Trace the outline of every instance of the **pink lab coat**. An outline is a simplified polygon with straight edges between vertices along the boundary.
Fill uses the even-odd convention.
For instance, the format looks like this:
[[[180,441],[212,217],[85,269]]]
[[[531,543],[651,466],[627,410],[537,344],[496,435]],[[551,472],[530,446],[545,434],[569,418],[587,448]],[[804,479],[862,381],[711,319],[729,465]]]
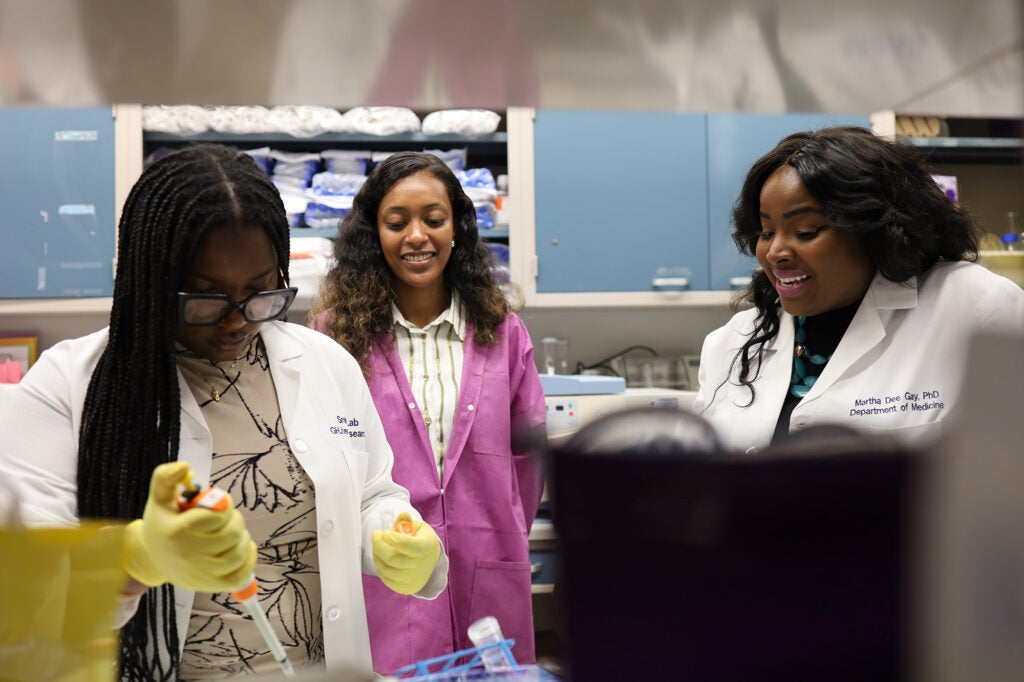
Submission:
[[[364,588],[374,670],[385,675],[405,665],[473,646],[466,633],[469,624],[487,615],[497,617],[505,637],[515,638],[513,653],[519,663],[535,662],[528,532],[536,514],[542,491],[541,467],[528,453],[511,447],[512,429],[544,427],[546,409],[530,338],[522,320],[512,312],[496,330],[500,343],[486,348],[467,340],[456,415],[446,456],[442,482],[438,480],[437,469],[419,407],[412,394],[400,356],[390,341],[376,346],[367,360],[371,370],[368,384],[394,455],[393,480],[409,490],[412,504],[439,535],[450,559],[448,587],[433,601],[393,593],[376,577],[364,576]],[[315,320],[312,327],[326,332],[329,310]],[[467,324],[467,337],[472,338],[472,326]]]

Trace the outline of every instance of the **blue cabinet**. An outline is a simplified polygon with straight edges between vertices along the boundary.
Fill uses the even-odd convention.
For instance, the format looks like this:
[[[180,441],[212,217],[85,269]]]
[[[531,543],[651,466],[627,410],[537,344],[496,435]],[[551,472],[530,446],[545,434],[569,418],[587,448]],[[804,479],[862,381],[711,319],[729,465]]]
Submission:
[[[0,269],[0,298],[103,297],[112,295],[115,246],[115,217],[114,121],[111,107],[77,109],[25,108],[0,109],[0,195],[4,204],[0,216],[0,236],[3,265]]]
[[[536,247],[538,260],[537,293],[650,291],[659,287],[699,289],[708,288],[707,193],[705,116],[701,114],[537,110],[534,128]]]
[[[743,288],[757,264],[754,258],[739,255],[732,237],[731,212],[749,168],[756,160],[769,151],[784,137],[795,132],[835,125],[855,125],[870,127],[870,115],[779,114],[727,113],[723,114],[709,114],[707,122],[708,164],[707,168],[708,182],[710,265],[710,288],[716,290]]]
[[[743,288],[757,262],[739,254],[731,236],[731,211],[750,165],[785,136],[796,131],[843,124],[870,127],[870,115],[782,114],[713,114],[537,110],[534,125],[534,168],[537,271],[536,292],[648,292],[662,289],[723,290]]]

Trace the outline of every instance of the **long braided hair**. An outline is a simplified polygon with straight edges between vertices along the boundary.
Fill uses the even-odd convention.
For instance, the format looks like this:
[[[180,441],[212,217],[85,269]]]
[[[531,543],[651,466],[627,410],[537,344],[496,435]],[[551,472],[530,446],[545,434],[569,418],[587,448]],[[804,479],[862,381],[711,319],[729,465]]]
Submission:
[[[760,192],[767,179],[783,165],[795,169],[810,194],[821,203],[829,225],[837,231],[856,234],[877,273],[890,281],[901,282],[924,273],[939,261],[977,260],[977,237],[971,217],[946,197],[931,176],[921,156],[912,148],[880,138],[864,127],[840,126],[790,134],[751,166],[733,210],[734,239],[741,252],[755,257],[761,227]],[[779,297],[766,273],[758,269],[743,297],[758,310],[753,332],[731,363],[739,366],[738,381],[749,388],[754,399],[753,382],[759,374],[764,346],[778,333],[780,326]]]
[[[311,318],[323,310],[334,309],[328,327],[329,334],[346,348],[360,363],[364,372],[368,372],[367,358],[375,343],[383,343],[393,338],[391,304],[396,298],[393,275],[385,259],[378,232],[378,213],[381,201],[398,181],[420,172],[428,172],[444,184],[452,207],[455,246],[443,274],[445,287],[450,291],[457,291],[473,326],[473,342],[483,345],[492,345],[498,342],[496,330],[512,308],[492,271],[493,258],[479,237],[474,206],[451,169],[434,154],[415,152],[401,152],[389,156],[374,169],[355,197],[352,210],[343,220],[335,246],[335,264],[324,279],[319,296],[310,313]]]
[[[288,278],[289,228],[279,192],[249,156],[231,147],[205,144],[188,147],[165,156],[145,169],[128,196],[119,225],[118,257],[108,342],[92,375],[84,403],[78,454],[78,511],[81,518],[132,520],[142,516],[148,495],[150,477],[155,467],[178,458],[181,401],[174,352],[174,332],[177,318],[176,295],[205,233],[210,229],[234,226],[255,226],[264,229],[273,243],[284,279]],[[172,590],[167,584],[144,593],[134,618],[121,629],[121,677],[125,680],[175,680],[180,655]]]

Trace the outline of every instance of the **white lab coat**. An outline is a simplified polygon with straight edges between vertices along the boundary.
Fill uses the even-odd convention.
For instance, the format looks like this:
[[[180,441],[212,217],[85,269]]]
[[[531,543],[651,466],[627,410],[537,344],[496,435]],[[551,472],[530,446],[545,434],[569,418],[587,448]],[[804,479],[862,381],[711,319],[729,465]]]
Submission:
[[[979,330],[1009,329],[1024,336],[1024,291],[1013,282],[971,262],[938,263],[922,276],[899,284],[876,275],[841,342],[816,383],[791,413],[790,432],[825,423],[846,425],[871,433],[889,434],[895,442],[922,447],[941,435],[942,422],[955,412],[964,399],[959,393],[968,340]],[[733,358],[752,332],[756,309],[738,312],[727,324],[705,337],[699,372],[700,391],[692,408],[711,422],[729,448],[743,452],[769,445],[791,380],[794,337],[793,317],[783,312],[779,334],[765,345],[763,366],[754,384],[757,396],[751,405],[749,388],[737,384],[738,364],[732,366]],[[1008,363],[1021,363],[1022,357],[1005,358]],[[752,361],[751,376],[756,373],[756,361]]]
[[[372,670],[363,597],[361,573],[376,574],[371,554],[371,531],[381,528],[383,514],[407,512],[419,520],[421,515],[410,504],[407,490],[391,480],[393,456],[358,363],[333,339],[299,325],[277,322],[264,324],[261,331],[277,391],[281,415],[293,453],[315,485],[326,663],[329,669]],[[107,330],[60,343],[44,354],[24,378],[13,403],[0,415],[0,475],[18,481],[25,522],[37,526],[73,523],[76,518],[76,473],[81,412],[92,372],[107,342]],[[179,372],[182,409],[179,460],[188,460],[198,480],[209,480],[213,441],[198,405]],[[182,589],[175,589],[179,642],[184,642],[195,593]],[[447,556],[443,553],[427,586],[417,596],[435,598],[447,585]],[[355,438],[337,427],[346,420],[351,430],[366,434]],[[359,421],[358,429],[352,429],[353,418]]]

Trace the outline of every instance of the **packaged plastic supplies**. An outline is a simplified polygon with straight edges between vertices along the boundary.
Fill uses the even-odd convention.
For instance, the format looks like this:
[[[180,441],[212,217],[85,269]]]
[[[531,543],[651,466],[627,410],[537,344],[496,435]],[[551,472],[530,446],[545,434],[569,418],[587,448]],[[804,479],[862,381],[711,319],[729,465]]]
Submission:
[[[510,266],[510,262],[509,247],[504,244],[492,242],[486,242],[485,246],[491,253],[494,258],[495,263],[495,267],[503,268],[507,271]]]
[[[355,173],[364,175],[368,173],[372,156],[372,152],[368,150],[324,150],[319,153],[324,164],[325,170],[336,173]]]
[[[454,109],[433,112],[424,117],[422,124],[422,133],[427,134],[447,134],[476,135],[489,134],[495,132],[500,122],[500,115],[492,111],[479,109]]]
[[[208,109],[210,130],[218,132],[242,134],[255,133],[277,132],[269,117],[269,110],[261,106],[215,106]]]
[[[311,180],[310,189],[314,195],[337,195],[354,196],[366,181],[366,176],[361,174],[325,172],[314,174]]]
[[[276,160],[271,155],[271,151],[269,147],[263,147],[257,149],[245,150],[245,153],[251,156],[260,168],[269,175],[271,174]]]
[[[324,228],[337,227],[344,216],[351,210],[353,196],[343,196],[323,195],[309,200],[304,216],[304,221],[307,226],[313,228]]]
[[[186,135],[202,133],[210,129],[210,115],[208,110],[203,107],[194,105],[172,105],[168,106],[143,106],[142,111],[142,119],[143,131],[161,132]]]
[[[279,185],[278,187],[290,226],[295,227],[304,225],[304,215],[307,209],[309,201],[304,191],[300,188],[293,188]]]
[[[468,148],[464,147],[449,150],[429,149],[424,150],[424,153],[433,154],[442,160],[454,171],[460,171],[465,169],[467,161],[468,152]]]
[[[295,164],[300,163],[313,164],[313,168],[319,165],[320,157],[319,153],[298,152],[290,152],[279,150],[271,150],[269,155],[279,163],[288,164]]]
[[[286,192],[304,192],[308,187],[307,181],[303,177],[282,175],[272,175],[271,178],[274,184],[283,195]]]
[[[500,194],[495,198],[495,205],[497,210],[496,219],[495,221],[497,226],[508,227],[511,221],[510,200],[509,196]]]
[[[318,293],[321,282],[333,263],[333,241],[325,238],[309,237],[293,237],[290,241],[290,284],[299,289],[298,297],[305,299],[312,299]]]
[[[454,172],[464,188],[484,188],[496,190],[496,184],[495,179],[491,171],[487,168],[472,168]]]
[[[479,230],[486,230],[494,228],[496,224],[497,211],[494,203],[490,202],[474,202],[477,222],[477,226]]]
[[[273,172],[274,181],[282,177],[301,178],[303,186],[308,186],[312,176],[320,170],[320,156],[316,153],[286,152],[278,150],[272,150],[270,155],[275,161]]]
[[[417,115],[410,109],[402,107],[372,106],[354,108],[342,114],[344,131],[377,135],[391,135],[416,132],[420,131],[420,121]]]
[[[498,197],[497,190],[490,188],[463,187],[464,191],[469,198],[476,203],[488,202],[495,203]]]
[[[335,109],[321,106],[305,106],[286,105],[273,107],[269,110],[268,117],[269,124],[277,131],[299,137],[311,137],[330,132],[344,132],[345,124],[341,113]]]

